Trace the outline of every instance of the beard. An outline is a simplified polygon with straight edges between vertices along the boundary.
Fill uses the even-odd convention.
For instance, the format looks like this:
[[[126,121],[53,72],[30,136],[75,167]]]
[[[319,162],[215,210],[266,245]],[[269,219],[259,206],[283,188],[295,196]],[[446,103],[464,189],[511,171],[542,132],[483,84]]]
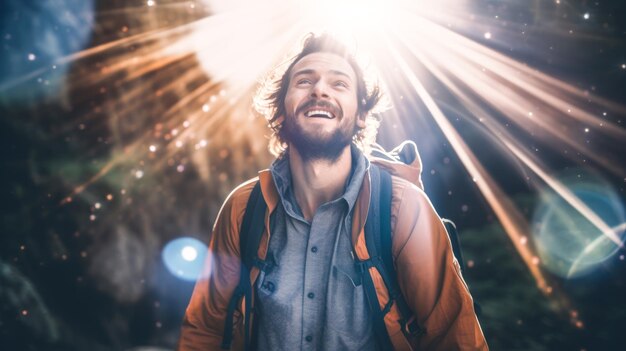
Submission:
[[[330,133],[325,133],[321,131],[308,131],[304,130],[303,126],[297,122],[295,116],[289,115],[285,118],[281,130],[282,138],[296,149],[304,161],[317,161],[321,160],[335,163],[347,146],[349,146],[358,129],[356,125],[356,118],[352,125],[340,126]]]

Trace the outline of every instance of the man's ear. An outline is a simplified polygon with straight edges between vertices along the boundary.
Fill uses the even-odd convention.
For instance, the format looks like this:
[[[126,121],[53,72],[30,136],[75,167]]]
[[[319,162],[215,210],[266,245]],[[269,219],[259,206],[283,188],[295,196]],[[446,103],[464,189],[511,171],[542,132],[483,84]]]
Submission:
[[[364,113],[360,113],[357,115],[357,119],[356,123],[358,128],[360,129],[364,129],[366,126],[366,122],[367,115]]]
[[[272,125],[275,126],[281,125],[284,121],[284,115],[279,115],[272,123]]]

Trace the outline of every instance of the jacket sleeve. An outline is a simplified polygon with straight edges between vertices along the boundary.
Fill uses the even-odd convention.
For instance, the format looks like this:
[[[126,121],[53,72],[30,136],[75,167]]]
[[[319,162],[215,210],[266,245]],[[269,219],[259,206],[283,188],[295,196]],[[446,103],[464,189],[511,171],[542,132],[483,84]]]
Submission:
[[[244,186],[233,191],[223,205],[219,213],[213,229],[203,272],[197,281],[183,320],[177,350],[182,351],[200,350],[205,351],[220,350],[224,328],[227,306],[239,280],[240,271],[239,226],[242,220],[251,186]],[[240,315],[237,310],[234,320],[235,322]]]
[[[473,307],[473,301],[466,284],[462,278],[459,265],[453,254],[449,238],[441,220],[423,191],[411,184],[403,183],[392,202],[392,225],[394,229],[393,249],[400,288],[409,306],[416,316],[420,327],[425,328],[425,333],[417,340],[418,350],[489,350]]]

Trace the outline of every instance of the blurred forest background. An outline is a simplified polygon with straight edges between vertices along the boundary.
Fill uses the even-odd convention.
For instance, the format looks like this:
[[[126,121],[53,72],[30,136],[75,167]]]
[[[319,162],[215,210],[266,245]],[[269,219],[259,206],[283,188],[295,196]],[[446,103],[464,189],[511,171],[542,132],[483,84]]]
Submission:
[[[195,34],[203,20],[211,19],[218,6],[207,1],[4,0],[1,5],[0,148],[2,154],[0,252],[0,346],[1,350],[171,350],[175,346],[183,314],[194,284],[171,273],[163,259],[163,247],[176,238],[191,237],[208,244],[211,227],[223,200],[234,187],[270,165],[266,123],[252,113],[252,95],[262,74],[284,56],[289,47],[273,46],[275,57],[263,58],[242,88],[226,82],[221,72],[206,70],[201,53],[175,47],[205,40],[204,55],[238,54],[219,59],[228,62],[241,56],[255,57],[256,51],[244,47],[234,51],[238,38],[214,24],[211,32]],[[404,85],[388,86],[393,109],[383,115],[378,142],[389,149],[405,139],[416,141],[424,164],[423,178],[427,193],[441,216],[454,220],[459,229],[466,262],[465,276],[482,310],[480,320],[492,350],[623,350],[623,330],[626,319],[624,250],[604,243],[605,251],[576,274],[563,274],[562,261],[577,265],[558,255],[573,242],[564,228],[544,246],[542,220],[547,219],[545,194],[527,167],[491,144],[480,124],[468,118],[451,92],[414,60],[409,62],[413,70],[424,73],[424,84],[450,122],[509,200],[529,224],[523,240],[537,253],[535,265],[551,284],[543,293],[499,219],[444,134],[433,121],[426,105]],[[615,127],[614,135],[624,135],[626,92],[626,7],[622,1],[476,0],[463,2],[463,26],[447,25],[454,31],[529,68],[568,83],[585,96],[599,96],[612,107],[603,110],[602,103],[581,101],[589,113]],[[578,153],[573,147],[554,148],[537,130],[509,129],[521,143],[533,151],[552,175],[571,185],[584,180],[588,207],[610,208],[595,212],[614,228],[623,243],[626,139],[606,140],[596,127],[575,125],[561,129],[584,146],[602,145],[591,154],[568,158],[563,155]],[[386,79],[400,81],[404,76],[391,64],[382,70]],[[242,21],[239,26],[252,37],[259,23]],[[247,74],[241,67],[233,64],[233,72]],[[610,168],[593,158],[609,160]]]

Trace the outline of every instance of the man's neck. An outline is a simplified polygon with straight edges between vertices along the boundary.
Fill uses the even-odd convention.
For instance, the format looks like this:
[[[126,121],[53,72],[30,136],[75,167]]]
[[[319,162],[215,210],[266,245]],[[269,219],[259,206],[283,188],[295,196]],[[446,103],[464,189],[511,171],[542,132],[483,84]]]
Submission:
[[[288,155],[295,198],[300,208],[305,219],[310,222],[320,205],[338,198],[343,194],[346,182],[350,174],[352,165],[352,155],[349,145],[344,149],[338,159],[333,162],[326,160],[304,160],[295,148],[290,146]]]

